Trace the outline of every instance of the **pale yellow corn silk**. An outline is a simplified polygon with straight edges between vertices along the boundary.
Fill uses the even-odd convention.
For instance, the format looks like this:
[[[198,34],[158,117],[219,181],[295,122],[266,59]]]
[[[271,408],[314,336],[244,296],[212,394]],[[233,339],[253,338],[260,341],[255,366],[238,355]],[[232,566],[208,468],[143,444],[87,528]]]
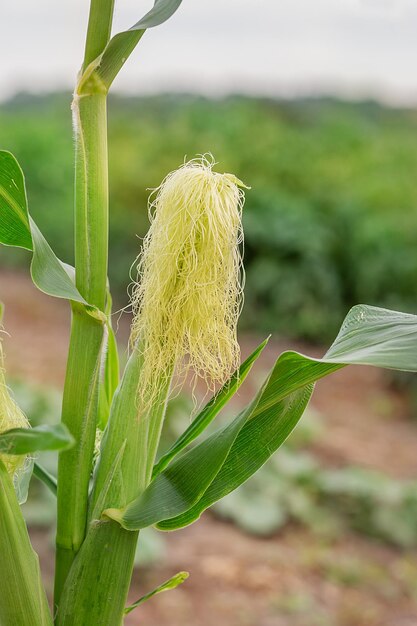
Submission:
[[[1,433],[13,428],[29,428],[29,423],[26,417],[12,398],[5,379],[4,360],[2,341],[0,336],[0,433]],[[13,476],[23,469],[26,461],[26,455],[20,456],[0,454],[0,458],[4,464],[9,474]]]
[[[237,325],[242,303],[243,264],[239,246],[243,240],[241,217],[244,200],[243,185],[234,175],[213,172],[213,158],[205,156],[191,161],[169,174],[150,199],[150,228],[144,240],[138,267],[138,281],[133,290],[134,319],[131,332],[131,341],[143,352],[144,364],[140,384],[140,398],[153,399],[158,390],[158,383],[171,373],[174,364],[183,379],[189,370],[206,381],[210,389],[226,380],[239,363],[240,351],[237,339]]]

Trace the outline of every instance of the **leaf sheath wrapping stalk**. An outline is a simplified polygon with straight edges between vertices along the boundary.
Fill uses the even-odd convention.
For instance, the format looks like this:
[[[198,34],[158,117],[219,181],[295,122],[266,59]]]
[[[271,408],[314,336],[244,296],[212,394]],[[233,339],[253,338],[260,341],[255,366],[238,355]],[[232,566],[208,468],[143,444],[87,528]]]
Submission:
[[[52,620],[41,579],[38,558],[31,546],[25,523],[17,501],[12,481],[5,468],[4,464],[0,461],[0,580],[0,624],[7,626],[52,626]]]
[[[76,284],[83,297],[92,305],[98,307],[101,311],[105,310],[107,287],[108,239],[108,167],[107,144],[107,106],[105,94],[95,93],[88,96],[81,97],[75,96],[73,103],[73,121],[76,145],[76,166],[75,183],[76,191],[75,214],[75,250]]]
[[[55,590],[55,603],[58,604],[63,585],[70,566],[85,536],[86,528],[89,483],[92,469],[98,410],[100,368],[105,340],[103,324],[84,314],[83,310],[74,305],[68,361],[62,412],[62,422],[68,427],[76,442],[73,448],[60,456],[58,468],[58,506]],[[108,239],[108,166],[107,143],[107,107],[105,94],[95,94],[82,97],[74,96],[73,115],[76,149],[75,198],[75,246],[76,286],[86,301],[101,311],[105,310],[107,287]]]
[[[114,0],[91,0],[90,5],[89,18],[86,41],[83,68],[84,69],[97,57],[99,56],[109,41],[113,19],[114,5]]]
[[[67,368],[67,374],[63,398],[62,423],[66,425],[76,443],[74,447],[60,454],[58,466],[58,509],[56,545],[57,549],[56,559],[55,592],[57,602],[69,568],[85,537],[88,502],[88,493],[95,440],[98,403],[98,394],[102,347],[104,338],[102,325],[81,311],[75,310],[73,315],[70,346]]]
[[[134,563],[138,534],[123,529],[115,522],[101,522],[95,521],[90,526],[85,541],[74,562],[67,579],[56,618],[56,626],[121,626]]]
[[[162,385],[156,403],[143,415],[138,404],[138,389],[142,364],[142,354],[135,348],[126,367],[123,378],[113,399],[112,408],[106,432],[102,442],[102,453],[95,477],[90,506],[91,518],[108,506],[122,506],[146,487],[150,480],[169,390],[169,381]],[[105,626],[115,626],[121,624],[132,573],[138,534],[126,531],[113,521],[100,521],[92,519],[89,525],[87,535],[70,571],[62,597],[57,617],[58,626],[79,626],[89,623]],[[91,596],[90,583],[93,579],[99,582],[97,595]],[[112,602],[108,601],[108,589],[112,593]]]

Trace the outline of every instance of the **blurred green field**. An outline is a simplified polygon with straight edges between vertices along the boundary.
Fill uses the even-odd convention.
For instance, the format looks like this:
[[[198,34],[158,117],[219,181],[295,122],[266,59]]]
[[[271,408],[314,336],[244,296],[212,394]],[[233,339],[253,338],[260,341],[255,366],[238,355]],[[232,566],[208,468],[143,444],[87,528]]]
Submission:
[[[388,109],[374,103],[346,103],[328,99],[284,101],[235,97],[219,100],[170,95],[141,98],[116,97],[110,100],[111,252],[109,275],[120,305],[125,305],[130,267],[139,251],[140,241],[147,229],[147,189],[157,186],[165,175],[187,158],[210,151],[216,156],[218,171],[232,171],[251,187],[244,211],[245,234],[246,300],[241,329],[301,337],[320,342],[332,338],[349,306],[361,302],[411,311],[416,311],[417,257],[417,111]],[[62,259],[72,262],[72,138],[69,94],[56,94],[40,97],[21,95],[0,107],[0,147],[14,152],[25,170],[31,212]],[[0,263],[4,265],[27,264],[27,254],[1,249]]]

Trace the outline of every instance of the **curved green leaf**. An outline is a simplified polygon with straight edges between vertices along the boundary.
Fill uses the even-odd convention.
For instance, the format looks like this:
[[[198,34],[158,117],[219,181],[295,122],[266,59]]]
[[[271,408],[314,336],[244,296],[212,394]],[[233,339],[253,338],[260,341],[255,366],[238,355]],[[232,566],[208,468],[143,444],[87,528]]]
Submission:
[[[143,596],[131,605],[125,608],[124,614],[128,614],[143,603],[158,594],[166,591],[174,589],[186,581],[189,577],[189,572],[181,571],[160,585],[152,591]]]
[[[181,4],[183,0],[155,0],[153,8],[133,26],[128,30],[136,30],[152,28],[162,24],[170,18],[177,10]]]
[[[255,411],[252,420],[242,432],[222,469],[200,501],[184,515],[160,524],[160,529],[169,530],[187,525],[199,517],[204,510],[235,489],[244,482],[263,465],[280,442],[276,437],[275,430],[270,418],[276,402],[286,397],[293,401],[294,393],[308,385],[349,364],[364,364],[399,370],[417,371],[417,316],[362,305],[358,305],[349,312],[334,343],[322,359],[313,359],[295,352],[285,352],[277,361],[262,399]]]
[[[198,518],[204,510],[239,486],[261,467],[276,449],[282,444],[298,422],[308,402],[315,381],[349,364],[365,364],[417,372],[417,316],[360,305],[350,311],[333,345],[322,359],[314,359],[295,352],[286,352],[280,356],[257,398],[247,410],[227,426],[195,448],[176,460],[150,484],[147,490],[123,510],[110,512],[110,516],[129,530],[141,528],[144,523],[157,524],[159,529],[170,530],[190,524]],[[238,432],[220,469],[215,468],[212,461],[216,456],[214,451],[223,432],[225,437],[234,423]],[[188,460],[195,452],[195,462],[190,469],[198,475],[190,475]],[[174,508],[184,510],[179,515],[168,517]],[[198,485],[205,489],[203,495],[198,496]],[[189,505],[194,498],[194,505]]]
[[[0,151],[0,242],[6,245],[21,247],[32,251],[32,240],[30,230],[23,174],[21,169],[16,160],[10,152],[4,151]]]
[[[54,496],[57,496],[57,481],[55,477],[50,473],[41,465],[35,462],[33,468],[33,475],[37,477],[40,481],[44,483],[45,485],[50,491]]]
[[[181,4],[182,0],[155,0],[154,6],[148,13],[129,29],[115,35],[110,41],[106,47],[101,57],[96,71],[100,80],[104,85],[107,90],[147,29],[158,26],[166,21],[174,14]]]
[[[417,329],[417,316],[413,315],[365,305],[358,305],[353,307],[345,319],[337,337],[322,360],[331,363],[364,364],[386,368],[413,372],[417,371],[416,333]]]
[[[32,218],[30,218],[31,229],[33,245],[33,256],[31,266],[31,274],[33,282],[40,290],[49,295],[56,297],[67,299],[81,303],[87,306],[87,303],[77,289],[71,277],[67,266],[59,260],[38,228]]]
[[[390,369],[417,372],[417,316],[364,305],[357,305],[351,309],[344,321],[337,337],[322,359],[314,359],[292,351],[284,352],[276,363],[277,377],[264,400],[266,406],[273,405],[275,399],[298,389],[301,385],[311,383],[347,365],[370,365]]]
[[[252,353],[233,374],[227,382],[210,400],[201,412],[197,416],[190,425],[167,452],[163,455],[154,467],[153,474],[154,479],[171,461],[178,454],[200,435],[215,418],[222,409],[238,390],[251,370],[253,365],[260,355],[268,342],[269,338],[267,338]]]
[[[176,516],[186,511],[196,502],[200,499],[221,468],[227,457],[235,440],[246,420],[246,412],[242,412],[228,427],[219,430],[201,443],[173,461],[164,472],[160,473],[151,483],[142,495],[122,510],[116,509],[107,509],[103,515],[119,522],[123,527],[129,530],[144,528],[168,518]]]
[[[74,442],[73,438],[66,427],[62,424],[58,424],[52,426],[44,425],[31,428],[19,428],[11,429],[0,434],[0,454],[21,455],[48,450],[55,451],[59,451],[70,448]]]
[[[88,307],[89,312],[98,318],[97,311],[94,315],[94,307],[90,307],[76,288],[73,277],[73,268],[61,262],[56,256],[28,212],[24,175],[16,159],[10,152],[0,150],[0,243],[11,246],[24,248],[33,252],[31,267],[31,274],[33,282],[40,290],[49,295],[78,302]]]

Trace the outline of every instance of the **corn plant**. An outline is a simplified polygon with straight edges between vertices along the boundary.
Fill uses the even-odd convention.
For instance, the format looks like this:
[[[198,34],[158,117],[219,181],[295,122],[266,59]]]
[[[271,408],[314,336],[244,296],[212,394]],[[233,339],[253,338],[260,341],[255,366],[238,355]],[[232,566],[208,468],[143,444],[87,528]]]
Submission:
[[[241,364],[236,329],[242,302],[241,216],[245,187],[234,175],[216,173],[211,157],[202,157],[185,164],[166,178],[150,202],[151,225],[138,261],[138,279],[132,290],[133,318],[128,361],[120,377],[117,345],[112,326],[112,302],[107,279],[108,231],[108,182],[106,100],[111,84],[147,29],[160,25],[176,11],[182,0],[156,0],[153,8],[130,29],[111,36],[114,0],[91,0],[85,53],[72,104],[75,145],[75,269],[58,259],[29,213],[23,172],[10,152],[0,151],[0,242],[31,251],[31,278],[37,287],[50,296],[69,300],[72,314],[70,342],[60,424],[32,428],[8,390],[1,351],[0,384],[0,623],[5,626],[116,626],[123,623],[124,616],[152,596],[181,584],[188,575],[182,571],[131,605],[126,605],[140,530],[151,525],[162,531],[172,531],[195,522],[207,508],[243,483],[263,465],[296,427],[312,395],[314,382],[352,363],[411,371],[417,371],[417,316],[361,305],[350,310],[335,341],[321,360],[290,351],[280,355],[254,399],[233,419],[207,436],[203,433],[238,390],[266,345],[266,340]],[[48,604],[38,564],[19,505],[25,496],[32,473],[49,487],[57,496],[56,566],[54,600]],[[171,448],[161,456],[158,450],[167,401],[189,375],[201,378],[212,396]],[[57,478],[36,462],[36,451],[55,450],[59,453]]]

